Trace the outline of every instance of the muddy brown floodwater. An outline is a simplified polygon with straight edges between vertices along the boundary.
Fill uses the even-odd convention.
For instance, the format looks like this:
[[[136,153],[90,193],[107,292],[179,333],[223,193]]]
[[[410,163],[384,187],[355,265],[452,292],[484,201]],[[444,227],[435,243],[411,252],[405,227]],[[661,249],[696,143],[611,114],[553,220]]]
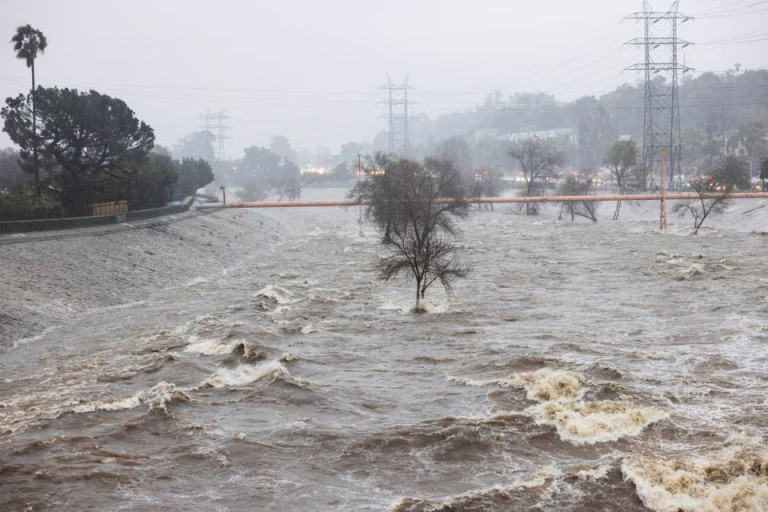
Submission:
[[[359,237],[356,209],[325,208],[237,212],[263,239],[242,262],[221,268],[208,264],[205,276],[158,288],[136,302],[87,311],[38,336],[17,340],[0,355],[0,510],[327,511],[768,511],[768,273],[768,238],[756,228],[732,229],[735,224],[763,226],[759,210],[693,237],[682,220],[660,235],[651,209],[625,207],[626,220],[597,222],[559,222],[551,210],[534,219],[508,213],[506,208],[473,213],[463,224],[462,257],[474,270],[448,297],[436,287],[429,291],[430,313],[410,315],[412,292],[409,282],[380,283],[370,268],[380,249],[369,225]],[[208,218],[224,226],[234,214],[222,211]]]

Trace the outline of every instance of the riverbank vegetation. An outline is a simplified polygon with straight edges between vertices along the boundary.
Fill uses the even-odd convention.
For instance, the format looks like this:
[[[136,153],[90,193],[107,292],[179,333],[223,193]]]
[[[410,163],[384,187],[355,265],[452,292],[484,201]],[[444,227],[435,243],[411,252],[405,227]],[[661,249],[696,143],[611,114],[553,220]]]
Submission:
[[[28,25],[18,28],[12,42],[19,58],[24,59],[32,71],[32,88],[29,93],[7,98],[0,113],[4,130],[20,150],[6,149],[0,155],[0,221],[25,219],[85,216],[93,214],[95,204],[107,202],[122,202],[129,211],[163,206],[168,202],[191,194],[214,179],[210,163],[200,159],[173,160],[163,148],[155,148],[155,136],[152,127],[137,118],[125,102],[93,90],[87,91],[65,88],[35,86],[34,63],[39,53],[44,51],[48,44],[44,34]]]

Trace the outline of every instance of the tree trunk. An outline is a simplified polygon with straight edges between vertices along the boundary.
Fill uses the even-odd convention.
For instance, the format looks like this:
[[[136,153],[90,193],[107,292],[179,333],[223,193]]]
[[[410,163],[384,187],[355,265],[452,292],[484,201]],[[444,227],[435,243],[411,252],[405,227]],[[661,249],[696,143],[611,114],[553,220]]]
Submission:
[[[35,90],[35,74],[34,61],[33,59],[31,68],[32,76],[32,88],[31,92],[32,106],[32,112],[33,150],[33,160],[35,184],[37,198],[41,197],[41,190],[38,160],[38,144],[36,132],[36,113]]]
[[[416,301],[413,310],[414,313],[424,313],[425,311],[422,305],[421,300],[423,297],[423,293],[421,289],[422,278],[416,278]]]
[[[525,202],[526,215],[538,215],[538,208],[535,203]],[[526,183],[526,197],[532,197],[534,189],[534,182],[532,178],[531,180]]]
[[[617,179],[617,183],[619,190],[619,195],[625,195],[626,191],[627,184],[626,183],[627,178],[625,177],[624,179],[620,180]],[[618,200],[616,206],[613,218],[614,221],[618,220],[622,201]]]
[[[76,217],[89,215],[88,207],[89,187],[86,181],[79,178],[75,172],[65,171],[62,184],[61,199],[66,217]]]

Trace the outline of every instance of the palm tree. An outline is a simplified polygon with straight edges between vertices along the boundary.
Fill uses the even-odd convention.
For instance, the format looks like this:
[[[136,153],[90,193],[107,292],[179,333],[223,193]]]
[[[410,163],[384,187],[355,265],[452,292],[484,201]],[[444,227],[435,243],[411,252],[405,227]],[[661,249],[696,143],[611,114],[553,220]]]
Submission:
[[[31,25],[18,26],[16,33],[11,40],[14,45],[14,49],[18,58],[26,61],[27,67],[31,68],[32,78],[32,87],[31,91],[32,107],[33,154],[35,182],[37,195],[39,196],[41,191],[40,186],[40,180],[37,155],[36,118],[35,101],[35,71],[34,62],[37,57],[39,51],[42,54],[47,46],[47,40],[41,31],[34,29]]]

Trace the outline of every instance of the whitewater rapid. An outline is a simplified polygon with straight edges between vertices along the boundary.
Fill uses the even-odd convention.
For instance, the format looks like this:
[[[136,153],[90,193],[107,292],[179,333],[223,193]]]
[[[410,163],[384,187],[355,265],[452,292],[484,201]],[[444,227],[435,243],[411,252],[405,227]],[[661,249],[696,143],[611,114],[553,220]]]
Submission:
[[[640,208],[633,219],[625,206],[626,221],[557,222],[555,210],[532,219],[501,209],[473,213],[462,225],[461,256],[474,269],[468,279],[456,283],[454,296],[432,287],[427,295],[431,313],[413,316],[411,282],[377,282],[372,268],[381,249],[369,225],[359,237],[356,209],[301,209],[239,212],[239,237],[211,237],[210,244],[236,244],[252,230],[261,238],[241,263],[211,266],[204,276],[159,288],[137,302],[96,309],[19,343],[0,356],[0,510],[74,510],[477,511],[481,510],[768,511],[768,374],[768,250],[768,240],[759,229],[711,229],[696,237],[681,223],[660,234],[651,210]],[[231,212],[220,212],[205,222],[227,224]],[[140,235],[131,243],[142,251]]]

